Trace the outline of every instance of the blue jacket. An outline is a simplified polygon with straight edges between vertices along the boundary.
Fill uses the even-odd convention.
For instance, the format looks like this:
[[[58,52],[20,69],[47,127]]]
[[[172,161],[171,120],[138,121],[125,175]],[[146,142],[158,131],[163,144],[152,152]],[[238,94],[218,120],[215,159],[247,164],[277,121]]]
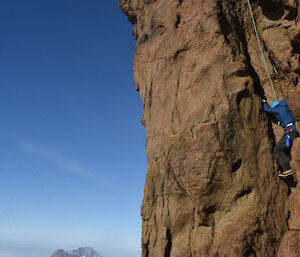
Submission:
[[[270,108],[268,104],[268,103],[265,102],[263,106],[265,112],[275,114],[275,115],[277,119],[280,123],[280,125],[284,128],[290,123],[291,123],[295,124],[295,120],[291,112],[288,107],[287,102],[286,100],[282,100],[278,105],[273,108]]]

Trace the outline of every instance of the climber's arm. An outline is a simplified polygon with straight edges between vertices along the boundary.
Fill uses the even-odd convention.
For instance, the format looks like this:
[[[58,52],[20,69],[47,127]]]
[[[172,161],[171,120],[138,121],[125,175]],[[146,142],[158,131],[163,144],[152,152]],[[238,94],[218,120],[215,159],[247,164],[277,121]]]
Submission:
[[[263,101],[263,107],[265,112],[273,114],[278,114],[278,111],[274,109],[272,109],[266,101]]]

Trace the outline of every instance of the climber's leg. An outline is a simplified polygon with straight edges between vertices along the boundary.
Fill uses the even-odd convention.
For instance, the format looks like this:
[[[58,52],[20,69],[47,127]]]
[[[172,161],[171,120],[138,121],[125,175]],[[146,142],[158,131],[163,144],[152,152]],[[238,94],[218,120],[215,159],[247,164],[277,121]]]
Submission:
[[[279,163],[282,167],[284,171],[290,170],[291,168],[289,163],[290,159],[288,154],[287,153],[289,150],[290,149],[286,147],[286,141],[285,136],[283,136],[275,147],[274,152],[275,156]]]
[[[290,147],[286,147],[286,140],[284,135],[276,146],[274,150],[275,155],[278,161],[284,170],[284,171],[279,174],[280,177],[286,177],[293,174],[289,162],[291,159],[290,152],[292,144],[292,143],[295,138],[300,136],[297,130],[294,130],[288,133],[290,137]]]

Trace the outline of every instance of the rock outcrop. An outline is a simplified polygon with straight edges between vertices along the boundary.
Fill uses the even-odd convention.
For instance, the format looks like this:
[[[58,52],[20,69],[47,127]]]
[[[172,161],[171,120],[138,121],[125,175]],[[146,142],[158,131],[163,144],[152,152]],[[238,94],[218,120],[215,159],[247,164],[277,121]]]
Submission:
[[[146,152],[148,160],[148,170],[141,213],[143,222],[142,257],[209,257],[242,256],[255,257],[287,256],[288,246],[300,244],[297,231],[288,231],[292,225],[295,230],[297,216],[289,216],[294,204],[289,201],[290,185],[277,176],[278,168],[273,153],[274,145],[283,132],[263,111],[261,101],[265,96],[270,103],[274,98],[260,54],[246,0],[119,0],[120,8],[134,25],[133,34],[137,42],[133,66],[135,83],[144,104],[142,121],[146,130]],[[290,97],[289,104],[296,116],[299,112],[300,99],[295,97],[300,73],[299,61],[300,43],[298,1],[262,0],[253,4],[258,30],[279,99]]]

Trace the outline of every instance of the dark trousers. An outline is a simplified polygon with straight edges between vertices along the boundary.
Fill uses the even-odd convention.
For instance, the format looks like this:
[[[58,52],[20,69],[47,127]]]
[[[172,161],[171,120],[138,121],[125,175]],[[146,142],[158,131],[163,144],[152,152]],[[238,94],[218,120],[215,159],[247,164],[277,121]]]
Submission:
[[[275,147],[274,152],[276,158],[284,170],[284,171],[287,170],[291,169],[289,162],[290,162],[291,158],[290,153],[291,147],[286,147],[286,142],[285,135],[284,135]],[[300,136],[297,130],[294,130],[292,131],[287,134],[291,137],[291,141],[295,139],[296,137]]]

